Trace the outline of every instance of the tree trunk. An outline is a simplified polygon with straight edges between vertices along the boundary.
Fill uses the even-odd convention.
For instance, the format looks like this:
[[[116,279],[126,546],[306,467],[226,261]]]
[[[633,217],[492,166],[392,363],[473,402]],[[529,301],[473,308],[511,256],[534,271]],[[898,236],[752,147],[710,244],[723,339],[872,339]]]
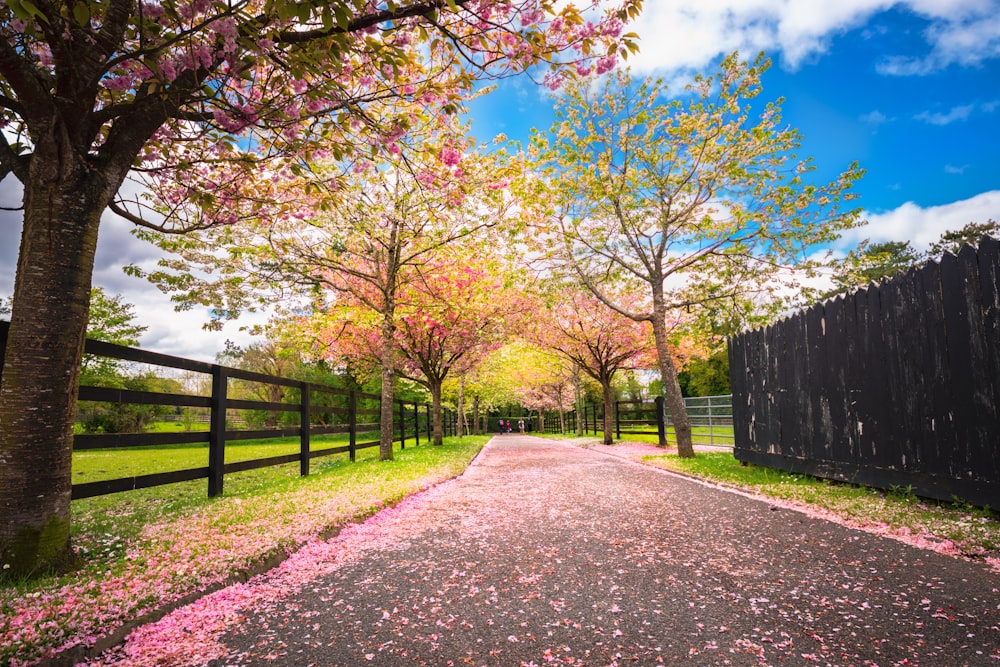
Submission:
[[[395,407],[394,400],[394,385],[395,379],[394,356],[394,332],[393,309],[384,314],[381,330],[382,379],[380,413],[380,441],[379,456],[382,461],[393,460],[393,439]]]
[[[101,179],[83,169],[54,176],[52,164],[36,168],[34,161],[24,192],[24,222],[18,262],[10,326],[0,384],[0,560],[9,575],[20,576],[60,567],[72,560],[69,538],[73,427],[77,401],[77,387],[88,314],[93,266],[101,214],[107,203],[107,187]]]
[[[459,377],[459,387],[457,401],[458,436],[460,439],[467,430],[468,431],[465,419],[464,404],[464,390],[465,378],[464,374]]]
[[[665,309],[661,300],[657,300],[654,294],[654,306],[653,329],[665,400],[677,441],[678,455],[683,458],[693,458],[695,454],[693,449],[692,430],[670,351],[665,321]]]
[[[478,395],[473,398],[473,435],[479,435],[481,431],[480,416],[480,399]]]
[[[433,425],[433,439],[432,444],[436,446],[443,446],[443,428],[441,398],[441,382],[432,382],[428,385],[431,393],[432,403]]]
[[[564,411],[560,408],[559,413],[560,427],[560,434],[563,435],[566,433],[565,422],[565,415]]]
[[[581,370],[579,366],[575,364],[574,369],[575,407],[576,415],[576,433],[577,437],[583,437],[584,433],[583,428],[584,427],[583,420],[584,410],[582,392]]]
[[[611,377],[602,379],[601,383],[603,395],[604,408],[603,423],[603,427],[604,437],[603,444],[608,445],[613,444],[614,425],[613,424],[613,398],[611,386]]]

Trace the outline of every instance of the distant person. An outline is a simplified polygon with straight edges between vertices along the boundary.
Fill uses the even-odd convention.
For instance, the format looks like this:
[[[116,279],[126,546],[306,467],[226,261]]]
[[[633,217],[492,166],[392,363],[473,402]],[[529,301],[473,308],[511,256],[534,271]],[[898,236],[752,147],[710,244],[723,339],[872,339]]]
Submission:
[[[505,423],[503,419],[499,419],[499,433],[504,433],[505,431]]]
[[[525,423],[523,419],[520,419],[518,423],[520,433],[523,434],[525,433]]]

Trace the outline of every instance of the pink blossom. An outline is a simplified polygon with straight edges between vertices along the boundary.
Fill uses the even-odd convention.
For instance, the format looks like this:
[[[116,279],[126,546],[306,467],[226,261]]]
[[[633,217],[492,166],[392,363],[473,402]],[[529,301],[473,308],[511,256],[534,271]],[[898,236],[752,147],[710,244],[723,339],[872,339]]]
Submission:
[[[614,54],[598,59],[596,67],[596,73],[600,75],[608,72],[614,68],[616,63],[616,58]]]
[[[132,81],[130,77],[126,76],[118,76],[104,80],[104,86],[109,90],[117,92],[122,92],[132,88]]]
[[[440,152],[439,156],[441,160],[445,165],[450,167],[455,166],[461,161],[461,154],[458,150],[448,147],[444,147]]]

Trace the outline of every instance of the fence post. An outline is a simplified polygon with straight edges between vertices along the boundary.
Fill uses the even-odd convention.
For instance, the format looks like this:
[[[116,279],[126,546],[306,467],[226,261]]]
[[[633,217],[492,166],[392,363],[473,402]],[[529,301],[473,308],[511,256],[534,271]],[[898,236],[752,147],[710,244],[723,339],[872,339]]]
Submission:
[[[655,396],[656,416],[658,439],[658,447],[667,447],[665,422],[664,415],[664,406],[665,402],[663,396]]]
[[[415,420],[415,446],[419,446],[420,442],[419,414],[419,408],[417,403],[413,403],[413,412]]]
[[[432,424],[431,406],[425,403],[425,408],[427,431],[427,439],[430,444],[433,439]]]
[[[614,401],[614,416],[616,428],[616,438],[621,441],[621,430],[620,407],[620,401]]]
[[[714,438],[713,409],[713,397],[708,397],[708,416],[709,438],[710,444],[714,444]]]
[[[349,457],[351,462],[356,462],[356,447],[357,425],[357,397],[355,389],[351,389],[349,395],[349,408],[348,412],[349,422]]]
[[[399,405],[400,432],[400,436],[401,450],[405,449],[405,405],[402,400],[398,401]]]
[[[311,403],[310,388],[307,382],[300,383],[300,476],[308,476],[310,469],[310,437],[311,415]]]
[[[209,458],[208,497],[216,497],[223,493],[225,454],[225,443],[228,375],[226,366],[212,365],[212,386],[209,443]]]

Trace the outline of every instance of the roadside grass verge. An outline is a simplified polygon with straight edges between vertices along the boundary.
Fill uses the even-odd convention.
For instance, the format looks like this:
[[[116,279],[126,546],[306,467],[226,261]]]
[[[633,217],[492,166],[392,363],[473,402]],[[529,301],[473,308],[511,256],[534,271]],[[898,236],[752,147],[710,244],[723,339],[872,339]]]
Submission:
[[[729,447],[734,446],[734,436],[732,427],[713,427],[710,431],[709,427],[695,425],[692,429],[692,440],[694,445],[711,445]],[[623,430],[622,441],[641,442],[657,445],[658,441],[658,436],[654,434],[627,434]],[[673,428],[666,428],[666,437],[669,446],[676,446],[676,437]],[[655,432],[655,426],[649,429]]]
[[[127,630],[162,614],[176,604],[273,566],[304,543],[333,534],[343,526],[358,521],[421,490],[460,474],[488,440],[487,436],[446,437],[444,446],[411,446],[394,452],[394,461],[379,462],[377,448],[359,450],[356,463],[350,463],[346,454],[316,459],[309,477],[299,477],[297,463],[231,475],[225,477],[225,496],[208,499],[204,480],[72,501],[72,539],[80,561],[75,571],[56,577],[0,584],[0,664],[12,665],[48,662],[60,654],[79,659],[89,647],[103,648],[124,636]]]
[[[674,454],[641,457],[644,463],[751,491],[774,499],[821,509],[855,524],[943,551],[974,558],[994,560],[1000,558],[1000,515],[988,508],[978,508],[960,501],[948,503],[918,498],[906,489],[883,490],[776,470],[752,464],[744,466],[729,452],[699,452],[694,459],[683,459]]]

